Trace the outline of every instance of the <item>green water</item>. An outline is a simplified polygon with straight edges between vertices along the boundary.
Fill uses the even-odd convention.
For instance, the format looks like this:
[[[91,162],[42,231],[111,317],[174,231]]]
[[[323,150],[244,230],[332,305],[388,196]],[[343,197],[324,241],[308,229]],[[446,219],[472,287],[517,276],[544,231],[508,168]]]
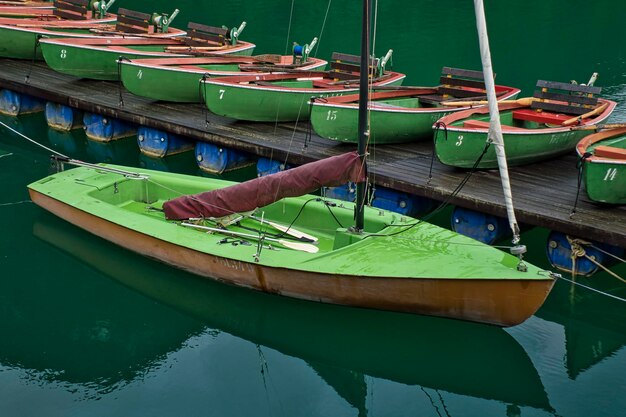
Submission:
[[[0,379],[1,416],[514,416],[622,416],[626,407],[626,304],[559,281],[541,310],[524,324],[507,330],[471,323],[302,302],[212,283],[128,252],[65,223],[29,203],[25,185],[48,174],[48,153],[0,128]],[[603,96],[620,102],[611,122],[626,122],[626,67],[621,26],[626,19],[626,5],[613,1],[491,1],[486,4],[497,82],[517,86],[529,95],[537,79],[585,82],[594,70],[600,73],[597,85],[604,87]],[[406,85],[436,84],[442,66],[479,69],[479,59],[471,1],[387,1],[379,6],[376,49],[380,55],[394,48],[394,69],[408,74]],[[291,2],[238,0],[225,3],[179,1],[174,5],[182,10],[174,26],[184,26],[189,18],[204,24],[233,26],[249,22],[241,38],[258,43],[256,53],[288,52],[292,41],[309,42],[313,36],[321,37],[317,57],[328,58],[333,51],[358,53],[359,1],[296,1],[290,26]],[[132,138],[108,146],[86,140],[80,131],[67,136],[48,130],[42,114],[0,119],[41,143],[77,158],[198,174],[191,154],[161,161],[141,157]],[[523,235],[532,262],[545,266],[546,230],[534,229]],[[625,298],[626,285],[604,273],[580,282]],[[171,1],[124,1],[121,6],[145,11],[174,9]],[[613,269],[626,277],[626,266]]]

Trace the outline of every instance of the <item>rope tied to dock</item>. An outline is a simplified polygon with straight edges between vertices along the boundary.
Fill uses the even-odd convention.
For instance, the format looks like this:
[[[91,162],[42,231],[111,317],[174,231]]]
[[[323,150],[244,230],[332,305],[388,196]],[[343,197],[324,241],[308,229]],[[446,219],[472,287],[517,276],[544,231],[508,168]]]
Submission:
[[[121,76],[121,67],[122,63],[124,60],[128,62],[130,62],[130,60],[124,56],[119,56],[116,62],[117,62],[117,75],[118,87],[119,99],[118,106],[120,107],[124,107],[123,92],[123,86]]]
[[[585,160],[592,156],[592,154],[586,151],[578,160],[576,165],[578,170],[577,186],[577,190],[574,204],[572,209],[570,213],[570,219],[574,215],[576,211],[580,193],[582,183],[583,175],[583,168]]]
[[[579,258],[585,258],[602,270],[617,279],[625,283],[626,283],[626,279],[624,279],[601,263],[596,260],[594,256],[588,255],[585,246],[595,249],[624,263],[626,262],[625,260],[617,256],[594,245],[590,242],[579,238],[573,238],[566,234],[566,237],[571,248],[572,270],[572,276],[575,277],[576,273],[576,260]]]

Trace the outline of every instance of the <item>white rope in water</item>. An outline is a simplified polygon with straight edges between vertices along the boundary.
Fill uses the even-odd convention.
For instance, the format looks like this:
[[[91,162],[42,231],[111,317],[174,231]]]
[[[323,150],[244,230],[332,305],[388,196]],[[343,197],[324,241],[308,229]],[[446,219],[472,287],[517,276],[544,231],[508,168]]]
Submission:
[[[554,274],[556,275],[558,279],[566,281],[570,283],[581,287],[591,291],[614,299],[622,302],[626,302],[626,299],[604,292],[588,286],[566,278],[559,274]]]
[[[8,154],[4,154],[0,155],[0,158],[9,157],[7,156],[11,156],[14,154],[12,153],[6,153]]]
[[[40,147],[61,157],[68,158],[69,160],[69,157],[55,150],[45,146],[30,138],[15,129],[0,121],[0,125],[4,127],[14,133],[26,140]]]

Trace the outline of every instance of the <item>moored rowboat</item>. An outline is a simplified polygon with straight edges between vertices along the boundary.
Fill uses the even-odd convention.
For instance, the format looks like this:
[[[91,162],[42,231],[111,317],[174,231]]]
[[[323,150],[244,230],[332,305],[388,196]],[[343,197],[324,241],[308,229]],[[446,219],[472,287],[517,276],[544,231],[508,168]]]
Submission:
[[[470,106],[454,107],[442,105],[442,101],[465,97],[476,97],[485,96],[482,72],[456,69],[444,67],[441,82],[451,84],[432,87],[403,87],[397,90],[375,91],[370,94],[368,108],[370,123],[369,143],[374,144],[401,143],[432,138],[432,125],[442,117],[454,112],[468,109]],[[311,125],[319,136],[329,139],[344,142],[357,143],[358,139],[357,123],[359,98],[358,94],[311,99]],[[516,98],[520,91],[516,88],[496,85],[496,91],[500,100]],[[465,76],[452,78],[452,74]]]
[[[6,58],[29,59],[44,59],[37,41],[43,37],[92,37],[97,36],[90,30],[102,26],[116,22],[116,16],[108,14],[105,18],[82,20],[60,20],[53,16],[37,18],[0,18],[0,56]]]
[[[309,116],[308,101],[313,97],[323,97],[338,96],[357,92],[359,87],[359,77],[360,65],[353,63],[360,58],[350,55],[334,53],[330,65],[332,70],[324,72],[309,72],[289,74],[245,75],[215,78],[201,81],[201,90],[208,109],[215,114],[241,120],[272,122],[308,120]],[[374,86],[397,86],[403,82],[405,74],[384,70],[385,62],[392,53],[391,49],[384,60],[372,60],[376,73],[370,82]]]
[[[626,127],[606,130],[587,136],[577,144],[576,150],[581,159],[585,189],[590,199],[597,202],[615,204],[626,204]]]
[[[158,34],[126,37],[104,36],[99,38],[81,39],[45,39],[40,42],[44,58],[49,66],[56,71],[78,77],[102,80],[120,80],[120,67],[119,60],[127,60],[151,58],[173,58],[193,55],[195,51],[207,51],[209,48],[212,54],[221,55],[250,55],[255,47],[252,43],[238,40],[236,37],[226,38],[224,33],[217,36],[208,32],[213,30],[227,32],[229,30],[190,23],[190,31],[188,35],[174,38],[170,36],[166,39]],[[221,40],[217,42],[204,37],[199,39],[198,36],[214,37]],[[239,32],[245,26],[241,25]],[[201,27],[207,31],[200,31]],[[185,31],[178,34],[185,35]]]
[[[200,91],[200,79],[204,78],[240,75],[244,72],[253,72],[266,75],[271,72],[290,71],[298,70],[302,71],[323,70],[327,62],[316,58],[310,58],[301,65],[293,65],[293,56],[273,56],[278,59],[271,62],[266,61],[264,56],[259,57],[237,56],[230,56],[200,57],[154,58],[145,59],[120,60],[120,77],[125,88],[133,94],[157,100],[180,102],[202,102]]]

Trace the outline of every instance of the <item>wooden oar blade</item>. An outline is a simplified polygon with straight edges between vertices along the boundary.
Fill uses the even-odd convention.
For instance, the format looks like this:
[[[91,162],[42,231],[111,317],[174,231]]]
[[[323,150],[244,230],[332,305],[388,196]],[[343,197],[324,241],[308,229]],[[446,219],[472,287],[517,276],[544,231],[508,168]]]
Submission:
[[[320,249],[316,246],[311,244],[289,241],[282,239],[278,239],[276,242],[288,248],[292,249],[306,252],[311,253],[318,253]]]
[[[307,243],[294,242],[282,239],[276,239],[252,234],[217,228],[199,225],[185,222],[180,222],[181,226],[203,230],[207,232],[218,233],[230,236],[236,236],[249,239],[258,240],[262,239],[269,242],[275,242],[280,244],[285,247],[296,250],[311,253],[316,253],[320,250],[317,246]]]

